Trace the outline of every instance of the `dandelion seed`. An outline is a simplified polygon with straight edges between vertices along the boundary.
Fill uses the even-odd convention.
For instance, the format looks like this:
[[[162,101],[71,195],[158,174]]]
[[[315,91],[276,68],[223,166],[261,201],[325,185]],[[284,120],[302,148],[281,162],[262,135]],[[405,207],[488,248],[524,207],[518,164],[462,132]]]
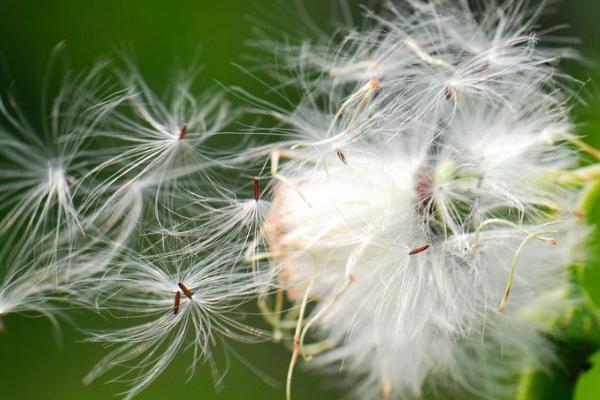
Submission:
[[[454,96],[454,94],[451,88],[447,87],[444,90],[444,95],[447,100],[451,100]]]
[[[177,291],[175,293],[175,298],[173,307],[173,311],[174,315],[177,315],[179,311],[181,297],[180,299],[180,293],[181,292]]]
[[[92,269],[87,267],[84,257],[77,256],[69,252],[63,257],[58,256],[55,249],[50,246],[39,245],[35,248],[23,249],[13,248],[6,258],[7,264],[0,273],[0,323],[3,316],[15,313],[21,313],[39,315],[47,318],[58,327],[58,318],[65,315],[64,309],[76,307],[90,306],[91,302],[87,292],[87,287],[93,279]],[[71,268],[71,264],[77,264],[79,268]]]
[[[213,352],[218,344],[225,344],[226,338],[250,343],[262,340],[260,330],[246,326],[235,319],[236,311],[246,298],[255,294],[256,287],[248,275],[225,268],[232,260],[224,254],[212,254],[200,261],[187,257],[175,256],[165,257],[157,247],[149,247],[149,255],[125,254],[113,260],[110,271],[103,279],[98,296],[98,302],[102,307],[121,314],[121,320],[126,319],[134,325],[114,330],[92,332],[89,340],[116,345],[112,352],[97,364],[83,380],[87,384],[120,365],[135,365],[130,370],[128,366],[123,376],[132,376],[129,389],[123,397],[130,400],[156,379],[167,367],[180,350],[192,349],[192,359],[188,373],[193,374],[199,361],[205,361],[216,370]],[[174,240],[168,239],[159,247],[174,245]],[[182,304],[180,292],[187,297],[187,301]]]
[[[253,189],[254,199],[257,203],[259,201],[260,195],[260,183],[258,177],[254,177],[253,182]]]
[[[193,70],[181,72],[169,85],[169,92],[160,98],[147,84],[140,73],[130,60],[126,59],[127,68],[117,74],[124,88],[92,109],[99,122],[91,134],[99,143],[108,142],[112,145],[103,154],[104,160],[88,174],[88,179],[93,178],[102,182],[92,194],[91,202],[109,196],[116,183],[126,179],[135,182],[155,180],[149,195],[157,195],[172,202],[177,200],[183,190],[198,186],[198,181],[207,183],[210,190],[215,183],[208,174],[212,167],[219,165],[217,151],[208,145],[213,138],[221,134],[237,113],[220,95],[193,96],[190,90],[195,74]]]
[[[81,171],[93,166],[93,160],[82,155],[94,123],[93,117],[87,110],[102,86],[99,75],[104,65],[99,64],[85,74],[77,75],[66,73],[59,82],[60,88],[53,98],[42,100],[43,116],[39,127],[27,120],[13,97],[8,96],[6,100],[0,99],[0,166],[3,180],[0,184],[0,209],[2,213],[0,233],[9,233],[5,240],[14,244],[16,248],[28,248],[43,237],[53,242],[57,249],[65,235],[75,235],[82,230],[81,216],[78,207],[79,195],[87,191],[80,181]],[[53,54],[50,64],[56,61],[61,49],[59,45]],[[53,72],[50,67],[46,80],[52,80]]]
[[[183,125],[180,131],[179,136],[179,140],[183,140],[186,137],[187,133],[187,126],[185,125]]]
[[[345,155],[343,151],[339,149],[337,149],[336,152],[336,154],[341,161],[345,164],[347,164],[346,156]]]
[[[414,255],[418,254],[427,250],[430,246],[431,245],[427,244],[413,249],[408,252],[408,255]]]
[[[178,285],[184,294],[184,295],[190,299],[192,299],[193,293],[189,290],[187,286],[182,283],[178,283]]]

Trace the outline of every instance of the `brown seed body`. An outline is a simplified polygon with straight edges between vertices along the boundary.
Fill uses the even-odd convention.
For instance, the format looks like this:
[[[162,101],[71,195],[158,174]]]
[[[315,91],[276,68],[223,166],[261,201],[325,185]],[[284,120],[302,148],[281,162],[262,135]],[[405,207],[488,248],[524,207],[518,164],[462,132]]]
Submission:
[[[192,299],[193,294],[186,285],[182,283],[178,283],[178,285],[184,294],[184,295],[190,299]]]
[[[345,164],[347,164],[347,161],[344,152],[342,150],[338,149],[337,151],[336,149],[336,153],[339,159]]]
[[[75,186],[75,182],[74,179],[69,176],[67,176],[65,177],[65,181],[66,183],[68,188],[73,188]]]
[[[412,256],[413,255],[426,251],[430,246],[431,245],[427,244],[410,250],[408,254]]]
[[[446,87],[444,90],[444,95],[447,100],[451,100],[453,98],[454,94],[453,90],[449,87]]]
[[[254,197],[255,201],[258,201],[260,197],[260,183],[258,177],[254,177]]]
[[[179,291],[176,291],[175,296],[173,311],[174,315],[177,315],[179,311],[180,305],[181,295]]]
[[[183,125],[180,131],[179,136],[179,140],[183,140],[186,137],[187,133],[187,126],[185,125]]]

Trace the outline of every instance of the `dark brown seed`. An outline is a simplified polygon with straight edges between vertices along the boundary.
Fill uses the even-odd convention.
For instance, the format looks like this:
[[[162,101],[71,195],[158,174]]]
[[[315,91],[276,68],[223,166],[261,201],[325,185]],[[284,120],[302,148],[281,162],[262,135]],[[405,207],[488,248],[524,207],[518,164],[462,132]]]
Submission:
[[[408,254],[412,256],[425,251],[431,246],[428,244],[410,250]]]
[[[72,177],[66,176],[65,179],[66,184],[67,182],[67,187],[69,188],[73,188],[75,186],[75,182]]]
[[[192,298],[193,294],[189,289],[187,286],[182,283],[178,283],[178,285],[184,294],[184,295],[190,299]]]
[[[258,201],[260,197],[260,184],[259,179],[258,177],[254,177],[254,197],[255,201]]]
[[[179,140],[183,140],[186,137],[187,133],[187,126],[185,125],[183,125],[180,131],[179,136]]]
[[[177,315],[179,311],[180,305],[181,295],[179,291],[176,291],[175,296],[173,311],[174,315]]]
[[[336,152],[337,155],[340,160],[345,164],[347,164],[347,161],[345,155],[343,151],[339,149],[337,149]]]
[[[454,94],[453,90],[449,87],[446,87],[444,90],[444,95],[447,100],[448,100],[452,99]]]

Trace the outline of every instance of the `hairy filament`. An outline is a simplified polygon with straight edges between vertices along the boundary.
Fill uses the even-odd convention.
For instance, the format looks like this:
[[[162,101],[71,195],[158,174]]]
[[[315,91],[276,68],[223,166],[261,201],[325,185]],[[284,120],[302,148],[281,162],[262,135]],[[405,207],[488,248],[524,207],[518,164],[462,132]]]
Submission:
[[[539,234],[550,233],[554,233],[551,231],[546,232],[541,232],[537,233],[535,232],[531,233],[525,237],[517,249],[512,261],[509,275],[507,283],[503,294],[502,299],[497,309],[500,313],[504,312],[512,287],[518,259],[528,241],[533,238],[536,238]],[[556,244],[551,242],[550,242],[552,244]]]
[[[311,280],[306,290],[303,298],[301,303],[300,310],[295,330],[293,341],[293,350],[289,365],[286,383],[286,400],[292,400],[291,392],[291,388],[294,368],[297,361],[298,356],[300,349],[300,336],[302,328],[304,315],[307,303],[308,303],[308,298],[314,282],[314,280]]]
[[[432,65],[444,67],[452,71],[456,70],[452,65],[448,63],[443,60],[433,57],[425,52],[417,43],[413,38],[407,37],[404,41],[404,43],[408,49],[412,51],[418,58],[427,63]]]
[[[329,309],[335,305],[341,296],[345,293],[348,288],[354,281],[354,276],[349,274],[345,282],[336,293],[333,297],[316,315],[311,318],[302,330],[299,342],[300,351],[306,361],[310,361],[312,357],[304,351],[304,345],[305,337],[307,333],[311,326],[325,314]]]
[[[568,140],[570,142],[585,152],[589,154],[598,160],[600,160],[600,150],[597,149],[589,145],[583,141],[577,138],[572,138]]]

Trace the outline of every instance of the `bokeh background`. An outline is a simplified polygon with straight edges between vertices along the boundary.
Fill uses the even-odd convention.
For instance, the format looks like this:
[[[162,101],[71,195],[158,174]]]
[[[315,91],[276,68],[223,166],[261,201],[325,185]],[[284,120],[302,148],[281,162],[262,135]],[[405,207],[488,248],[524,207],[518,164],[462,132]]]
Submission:
[[[300,24],[301,14],[293,0],[0,0],[0,91],[12,90],[17,95],[29,115],[39,117],[40,88],[50,51],[61,41],[65,41],[71,66],[76,70],[89,67],[101,57],[114,56],[116,49],[125,47],[135,54],[138,66],[153,87],[161,89],[171,68],[177,60],[184,64],[198,55],[203,69],[197,84],[198,91],[218,83],[242,86],[252,93],[277,102],[272,93],[235,64],[251,69],[263,67],[249,56],[255,51],[246,44],[255,36],[256,26],[273,24],[285,27]],[[44,399],[53,400],[88,399],[109,399],[124,389],[123,385],[98,382],[86,387],[80,379],[107,351],[96,344],[85,343],[81,329],[105,326],[100,316],[74,315],[75,324],[64,323],[59,334],[46,319],[12,315],[5,318],[6,332],[0,334],[0,399],[13,400]],[[271,378],[265,381],[235,357],[231,358],[230,369],[222,386],[215,390],[209,369],[204,366],[188,383],[186,374],[187,358],[183,356],[177,359],[159,379],[140,395],[138,399],[283,399],[289,352],[280,346],[266,343],[252,346],[234,347],[246,360]],[[587,83],[575,108],[575,119],[592,142],[600,145],[600,0],[563,0],[553,2],[542,21],[543,27],[568,24],[562,33],[581,40],[577,47],[586,58],[586,63],[568,63],[563,67]],[[566,344],[567,365],[539,383],[540,399],[572,399],[578,377],[580,385],[587,385],[586,394],[577,394],[577,400],[600,399],[600,373],[590,370],[589,357],[598,346],[592,340]],[[300,368],[294,381],[295,399],[340,399],[347,390],[335,377],[317,376]],[[301,1],[303,8],[320,24],[331,19],[336,0]],[[348,0],[354,10],[358,10],[359,2]],[[596,289],[600,301],[600,284]],[[600,217],[597,212],[589,218]]]

